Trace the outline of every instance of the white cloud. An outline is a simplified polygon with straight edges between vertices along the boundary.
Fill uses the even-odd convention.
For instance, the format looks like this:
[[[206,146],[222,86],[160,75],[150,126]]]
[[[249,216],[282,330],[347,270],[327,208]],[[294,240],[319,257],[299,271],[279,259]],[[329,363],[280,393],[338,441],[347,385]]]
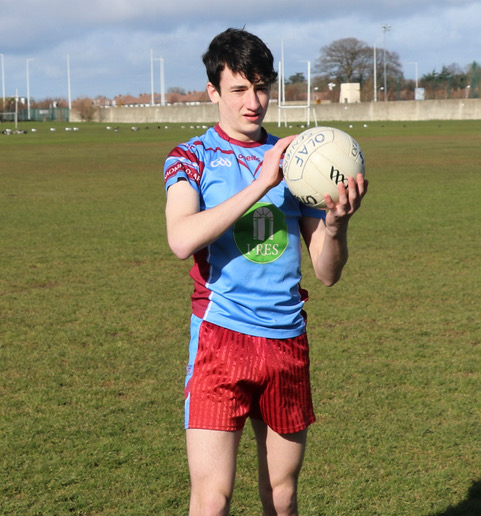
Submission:
[[[66,6],[64,0],[23,0],[19,2],[4,2],[2,6],[2,30],[0,34],[0,51],[5,57],[6,86],[11,94],[15,88],[25,89],[25,59],[36,58],[31,64],[31,89],[33,97],[66,96],[66,55],[70,54],[73,95],[85,95],[129,93],[136,94],[150,89],[150,48],[155,56],[164,58],[166,86],[179,86],[188,89],[202,89],[205,84],[205,75],[201,61],[201,55],[214,35],[230,26],[244,26],[264,39],[279,61],[283,40],[287,73],[303,71],[302,60],[310,60],[313,67],[322,47],[339,38],[354,37],[380,48],[384,42],[380,24],[391,24],[391,31],[386,34],[386,47],[399,54],[407,76],[414,76],[413,67],[407,63],[418,62],[420,75],[454,62],[463,67],[476,60],[481,62],[481,35],[478,27],[481,16],[481,2],[471,0],[405,0],[401,1],[379,0],[363,3],[352,0],[340,0],[320,6],[318,0],[283,0],[271,1],[247,0],[225,4],[225,0],[179,0],[175,2],[152,0],[85,0]]]

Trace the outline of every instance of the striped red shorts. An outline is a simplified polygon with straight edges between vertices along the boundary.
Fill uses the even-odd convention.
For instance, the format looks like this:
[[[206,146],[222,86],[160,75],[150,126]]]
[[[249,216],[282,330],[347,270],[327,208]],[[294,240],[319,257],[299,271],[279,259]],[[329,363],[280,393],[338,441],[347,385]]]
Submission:
[[[242,429],[248,416],[262,420],[277,433],[286,434],[303,430],[315,421],[310,387],[308,342],[306,334],[287,339],[272,339],[242,334],[193,317],[191,329],[191,340],[185,388],[185,427],[229,431]]]

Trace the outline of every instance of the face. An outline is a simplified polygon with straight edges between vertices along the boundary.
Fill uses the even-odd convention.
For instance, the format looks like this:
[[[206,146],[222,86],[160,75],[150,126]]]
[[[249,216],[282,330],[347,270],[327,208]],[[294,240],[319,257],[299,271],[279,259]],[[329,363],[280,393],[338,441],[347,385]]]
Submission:
[[[212,102],[218,104],[219,112],[219,123],[221,128],[232,138],[242,141],[258,141],[261,136],[261,126],[267,110],[269,101],[269,86],[264,83],[253,84],[242,75],[234,73],[227,67],[221,72],[220,87],[218,92],[210,82],[206,87]]]

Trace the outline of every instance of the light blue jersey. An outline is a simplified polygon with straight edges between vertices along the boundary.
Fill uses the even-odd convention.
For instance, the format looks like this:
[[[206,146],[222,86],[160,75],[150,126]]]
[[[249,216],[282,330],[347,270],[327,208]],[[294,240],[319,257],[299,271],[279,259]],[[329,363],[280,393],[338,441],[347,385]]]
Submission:
[[[301,205],[290,193],[283,180],[279,185],[273,188],[216,241],[195,254],[191,276],[194,281],[194,292],[192,296],[192,309],[195,316],[232,330],[251,335],[272,338],[288,338],[297,336],[305,331],[304,303],[308,294],[300,288],[301,241],[299,223],[302,216],[325,218],[325,212]],[[236,194],[254,181],[261,168],[265,152],[279,139],[264,132],[263,142],[249,143],[233,140],[217,125],[203,135],[177,147],[169,154],[165,164],[164,173],[166,190],[179,179],[186,179],[199,194],[201,210],[212,208]]]

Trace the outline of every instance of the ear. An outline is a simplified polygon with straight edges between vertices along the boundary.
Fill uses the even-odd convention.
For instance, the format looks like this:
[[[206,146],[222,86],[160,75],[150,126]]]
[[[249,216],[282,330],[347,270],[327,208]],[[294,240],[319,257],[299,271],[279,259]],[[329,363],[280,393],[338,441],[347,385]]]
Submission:
[[[217,104],[219,101],[220,95],[212,83],[208,82],[206,89],[210,99],[212,103]]]

